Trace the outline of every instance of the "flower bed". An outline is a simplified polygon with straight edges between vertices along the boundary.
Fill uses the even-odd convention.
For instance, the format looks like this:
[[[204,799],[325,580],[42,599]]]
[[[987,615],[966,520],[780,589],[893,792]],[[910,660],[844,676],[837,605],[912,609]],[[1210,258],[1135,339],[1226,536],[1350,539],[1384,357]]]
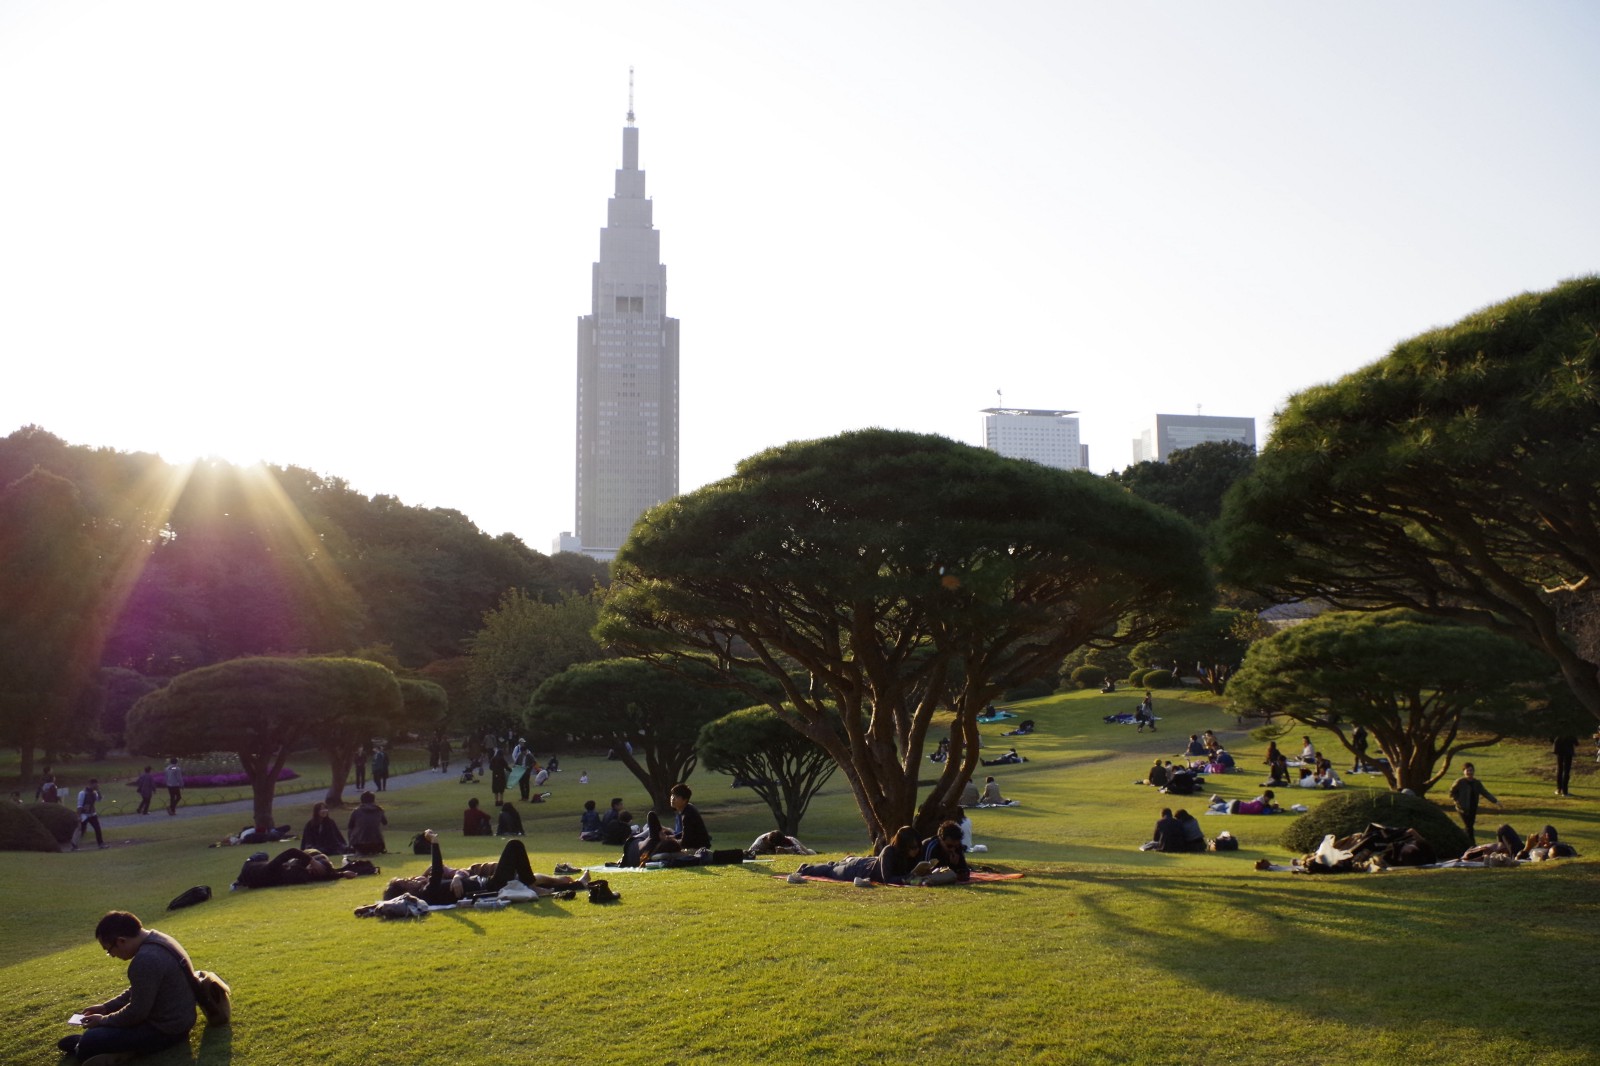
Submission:
[[[205,788],[246,787],[250,785],[249,776],[241,772],[220,774],[185,774],[185,782],[183,787],[192,789]],[[291,769],[285,768],[278,772],[276,780],[281,782],[298,778],[299,774]],[[156,782],[158,790],[166,788],[161,775],[156,773]],[[132,786],[137,782],[129,780],[128,785]]]

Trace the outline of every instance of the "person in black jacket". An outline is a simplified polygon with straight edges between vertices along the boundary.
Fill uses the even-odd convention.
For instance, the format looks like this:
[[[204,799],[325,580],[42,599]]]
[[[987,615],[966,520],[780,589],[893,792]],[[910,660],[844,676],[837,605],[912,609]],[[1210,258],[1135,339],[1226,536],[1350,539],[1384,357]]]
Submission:
[[[711,846],[711,837],[701,814],[691,801],[692,791],[688,785],[681,782],[673,785],[669,793],[669,800],[676,813],[674,828],[670,834],[662,833],[663,843],[669,839],[677,844],[677,851],[692,852]]]
[[[329,854],[342,854],[349,850],[345,838],[328,812],[326,803],[319,802],[314,805],[311,818],[306,824],[301,835],[302,848],[313,849]]]

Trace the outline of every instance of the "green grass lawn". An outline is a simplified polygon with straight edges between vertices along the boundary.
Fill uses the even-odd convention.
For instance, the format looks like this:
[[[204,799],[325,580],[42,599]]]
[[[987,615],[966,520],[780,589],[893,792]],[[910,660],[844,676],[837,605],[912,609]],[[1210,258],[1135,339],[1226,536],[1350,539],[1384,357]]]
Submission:
[[[950,1062],[1342,1064],[1597,1063],[1600,1036],[1591,1001],[1600,937],[1600,842],[1593,765],[1581,755],[1574,799],[1555,798],[1544,747],[1504,744],[1474,759],[1519,832],[1552,821],[1585,857],[1511,870],[1408,871],[1323,878],[1254,871],[1256,858],[1290,859],[1276,841],[1288,817],[1201,817],[1209,836],[1227,827],[1243,840],[1237,854],[1172,856],[1138,852],[1166,798],[1134,784],[1154,757],[1175,755],[1189,732],[1215,728],[1247,769],[1216,789],[1228,797],[1258,794],[1263,747],[1199,693],[1163,695],[1158,734],[1100,722],[1135,697],[1081,692],[1018,707],[1040,730],[1016,744],[1030,762],[994,770],[1018,809],[973,812],[980,861],[1027,874],[1020,882],[926,890],[790,884],[773,878],[798,862],[614,875],[621,904],[546,901],[493,912],[440,912],[417,924],[352,918],[351,909],[376,899],[383,878],[229,894],[245,849],[207,849],[238,817],[108,819],[112,850],[53,855],[13,854],[0,893],[6,932],[0,1062],[52,1062],[67,1014],[120,988],[123,966],[101,953],[90,933],[103,910],[123,907],[182,939],[200,966],[217,970],[235,986],[235,1023],[147,1061],[153,1065],[242,1063],[398,1064],[439,1057],[467,1064],[520,1060],[625,1063],[907,1062],[933,1055]],[[582,801],[621,795],[642,816],[643,792],[615,763],[564,756],[550,805],[522,807],[536,869],[614,858],[613,850],[575,840]],[[490,796],[451,778],[387,795],[392,849],[426,826],[441,829],[448,862],[494,857],[499,842],[460,837],[460,812],[468,795]],[[742,846],[769,825],[765,807],[718,776],[692,779],[718,846]],[[808,814],[800,836],[827,855],[862,847],[860,824],[842,780],[833,782]],[[200,882],[221,890],[212,902],[166,915],[167,900]],[[313,796],[279,801],[278,821],[302,824]],[[423,858],[391,853],[384,872],[421,869]],[[1005,748],[1000,725],[982,727],[990,752]],[[1321,795],[1291,789],[1288,798],[1315,804]]]

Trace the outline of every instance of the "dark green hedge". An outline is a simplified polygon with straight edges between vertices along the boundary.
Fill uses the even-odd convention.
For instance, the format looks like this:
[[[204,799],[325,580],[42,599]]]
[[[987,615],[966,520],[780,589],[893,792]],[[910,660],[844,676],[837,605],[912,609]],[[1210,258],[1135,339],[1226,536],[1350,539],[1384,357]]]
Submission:
[[[1372,823],[1393,827],[1414,829],[1432,845],[1441,860],[1458,857],[1471,843],[1462,827],[1441,807],[1427,799],[1402,793],[1362,790],[1341,792],[1329,797],[1316,808],[1290,824],[1280,839],[1282,845],[1297,855],[1314,851],[1327,833],[1339,837],[1359,833]]]
[[[50,831],[27,808],[8,801],[0,801],[0,850],[56,852],[60,850],[60,844]],[[68,811],[69,821],[76,821]],[[69,827],[68,838],[72,834]]]

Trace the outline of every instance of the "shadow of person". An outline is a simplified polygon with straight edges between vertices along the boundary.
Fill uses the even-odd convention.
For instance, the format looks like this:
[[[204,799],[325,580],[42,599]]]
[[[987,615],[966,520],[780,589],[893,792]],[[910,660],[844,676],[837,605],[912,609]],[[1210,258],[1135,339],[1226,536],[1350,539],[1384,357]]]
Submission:
[[[206,1025],[200,1041],[195,1061],[198,1066],[222,1066],[231,1062],[231,1051],[232,1027]]]

